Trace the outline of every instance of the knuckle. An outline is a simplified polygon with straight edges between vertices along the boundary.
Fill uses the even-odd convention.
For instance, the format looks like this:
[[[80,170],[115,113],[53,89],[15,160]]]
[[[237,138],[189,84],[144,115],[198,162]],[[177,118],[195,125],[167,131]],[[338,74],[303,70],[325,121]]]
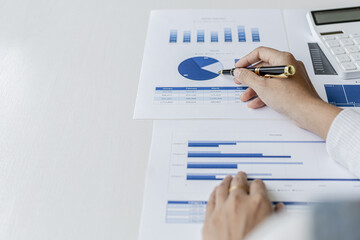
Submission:
[[[282,53],[285,58],[289,60],[294,60],[295,59],[293,55],[294,54],[292,54],[289,52],[284,52]]]
[[[256,181],[255,179],[253,183],[257,185],[263,186],[264,187],[265,186],[264,182],[260,179],[256,179]]]
[[[305,66],[303,62],[302,61],[298,61],[298,62],[301,66],[305,68]]]

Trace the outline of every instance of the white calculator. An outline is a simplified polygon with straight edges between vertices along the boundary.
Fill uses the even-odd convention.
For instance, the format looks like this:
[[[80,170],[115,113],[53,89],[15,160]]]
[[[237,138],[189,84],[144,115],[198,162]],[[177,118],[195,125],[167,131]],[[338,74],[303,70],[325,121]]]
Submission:
[[[308,12],[307,17],[313,37],[315,38],[324,53],[338,74],[343,79],[347,79],[360,78],[360,5],[359,7],[343,8],[338,9],[318,10]]]

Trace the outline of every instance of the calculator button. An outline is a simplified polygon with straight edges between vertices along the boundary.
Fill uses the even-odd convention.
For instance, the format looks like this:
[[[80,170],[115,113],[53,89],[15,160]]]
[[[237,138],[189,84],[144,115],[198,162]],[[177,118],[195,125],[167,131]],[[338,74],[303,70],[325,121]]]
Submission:
[[[360,61],[360,53],[354,53],[350,55],[353,60],[356,61]]]
[[[354,45],[354,42],[350,39],[341,39],[340,41],[342,45],[347,46]]]
[[[360,33],[354,33],[350,34],[351,37],[355,38],[360,37]]]
[[[342,34],[337,36],[339,40],[340,39],[344,39],[349,38],[349,35],[347,34]]]
[[[345,48],[339,47],[333,47],[335,48],[331,48],[331,50],[332,54],[337,55],[341,54],[345,54],[346,53],[344,49]]]
[[[350,56],[344,55],[339,55],[335,58],[339,61],[337,62],[341,62],[340,63],[346,62],[350,62],[351,61],[349,57]]]
[[[350,53],[355,53],[360,51],[358,47],[356,46],[350,46],[346,47],[347,52]]]
[[[335,40],[330,40],[326,41],[327,46],[330,47],[339,47],[340,45],[339,41]]]
[[[323,40],[334,40],[335,38],[335,36],[331,35],[329,36],[325,36],[324,35]]]
[[[355,38],[353,39],[356,44],[360,45],[360,37]]]
[[[354,70],[355,70],[358,68],[354,65],[356,64],[350,63],[343,63],[342,65],[341,63],[342,68],[347,71]]]

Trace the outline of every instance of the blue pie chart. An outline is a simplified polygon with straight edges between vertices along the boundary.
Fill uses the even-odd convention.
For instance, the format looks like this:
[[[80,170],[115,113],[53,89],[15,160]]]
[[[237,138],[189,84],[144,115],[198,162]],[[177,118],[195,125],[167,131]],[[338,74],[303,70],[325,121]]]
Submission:
[[[216,59],[209,57],[201,56],[197,56],[199,57],[193,57],[185,60],[179,64],[178,71],[182,76],[188,79],[198,81],[210,80],[219,76],[218,72],[223,69],[223,65]]]

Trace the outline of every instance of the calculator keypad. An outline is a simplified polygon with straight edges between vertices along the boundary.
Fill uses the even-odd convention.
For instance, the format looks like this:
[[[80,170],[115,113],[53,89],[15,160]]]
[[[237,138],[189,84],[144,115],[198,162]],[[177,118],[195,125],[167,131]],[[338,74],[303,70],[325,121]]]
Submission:
[[[342,34],[323,36],[323,40],[333,56],[337,61],[344,71],[356,71],[356,70],[360,71],[360,33],[352,33],[350,34]]]

